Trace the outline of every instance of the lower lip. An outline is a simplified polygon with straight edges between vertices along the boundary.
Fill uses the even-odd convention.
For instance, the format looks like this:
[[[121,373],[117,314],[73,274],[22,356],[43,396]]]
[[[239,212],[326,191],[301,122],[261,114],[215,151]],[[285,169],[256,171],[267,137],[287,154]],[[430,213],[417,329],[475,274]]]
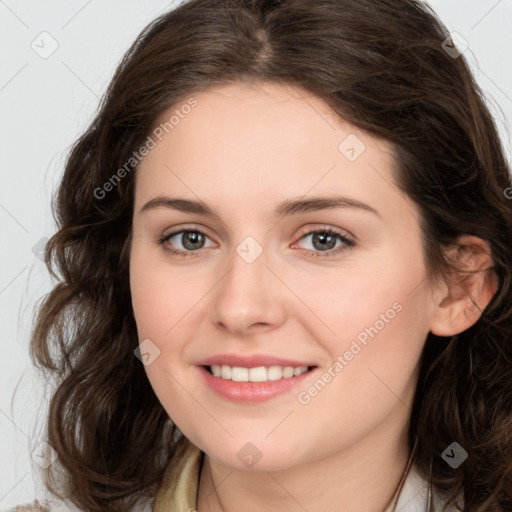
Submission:
[[[207,369],[203,367],[198,367],[207,385],[215,392],[222,397],[238,403],[260,403],[290,391],[298,386],[316,370],[315,368],[302,374],[299,376],[272,381],[260,382],[238,382],[217,377],[212,376]]]

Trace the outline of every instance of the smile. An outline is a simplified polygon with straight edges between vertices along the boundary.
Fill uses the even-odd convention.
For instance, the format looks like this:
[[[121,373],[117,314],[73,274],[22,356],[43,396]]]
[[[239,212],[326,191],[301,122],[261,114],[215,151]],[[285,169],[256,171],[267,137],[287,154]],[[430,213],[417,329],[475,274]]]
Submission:
[[[212,365],[207,368],[214,377],[237,382],[261,382],[274,381],[282,379],[287,379],[301,375],[307,372],[312,367],[302,366],[297,367],[287,366],[268,366],[270,367],[261,366],[249,368],[225,365]]]
[[[294,389],[304,386],[304,381],[321,368],[314,366],[277,366],[241,367],[224,365],[197,366],[205,385],[219,397],[238,404],[257,404],[279,396],[285,397],[288,392],[291,400],[295,400],[295,394],[290,394]]]

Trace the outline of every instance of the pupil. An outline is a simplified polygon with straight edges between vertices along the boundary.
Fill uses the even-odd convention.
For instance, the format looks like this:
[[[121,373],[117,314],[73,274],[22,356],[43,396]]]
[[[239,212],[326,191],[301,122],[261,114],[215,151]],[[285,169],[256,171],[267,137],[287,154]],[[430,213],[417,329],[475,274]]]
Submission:
[[[332,235],[325,233],[321,233],[319,234],[315,234],[313,239],[314,243],[316,241],[320,241],[320,248],[322,249],[329,248],[333,248],[335,244],[335,239]],[[331,243],[328,242],[330,241]]]
[[[188,249],[196,249],[195,244],[198,244],[202,236],[202,234],[197,232],[188,232],[184,234],[184,241],[183,245]],[[191,247],[189,246],[192,245]]]

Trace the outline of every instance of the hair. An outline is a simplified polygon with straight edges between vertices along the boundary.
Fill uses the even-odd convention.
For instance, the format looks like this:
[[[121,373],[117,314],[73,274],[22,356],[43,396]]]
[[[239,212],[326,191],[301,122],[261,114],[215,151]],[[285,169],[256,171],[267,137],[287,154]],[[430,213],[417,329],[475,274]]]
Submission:
[[[427,4],[409,0],[192,0],[157,18],[145,28],[122,59],[92,121],[72,147],[52,206],[58,229],[45,246],[45,259],[51,276],[60,280],[39,304],[29,351],[35,366],[59,380],[48,404],[47,440],[58,454],[58,462],[49,467],[45,484],[52,493],[88,511],[128,511],[140,498],[155,496],[167,467],[180,459],[186,438],[171,421],[150,385],[142,364],[133,354],[139,343],[131,302],[129,279],[129,256],[136,168],[110,187],[109,193],[97,193],[135,154],[166,111],[193,94],[211,86],[239,82],[270,82],[300,87],[325,101],[337,114],[359,128],[390,143],[394,158],[396,183],[418,208],[428,278],[446,277],[456,270],[445,252],[465,233],[489,242],[498,289],[474,326],[449,339],[428,334],[420,361],[420,372],[410,419],[408,441],[418,470],[436,489],[454,503],[462,492],[465,512],[512,511],[512,203],[504,193],[511,185],[510,168],[493,118],[463,56],[451,57],[441,45],[450,34]],[[440,456],[454,440],[470,453],[459,469],[452,469]]]

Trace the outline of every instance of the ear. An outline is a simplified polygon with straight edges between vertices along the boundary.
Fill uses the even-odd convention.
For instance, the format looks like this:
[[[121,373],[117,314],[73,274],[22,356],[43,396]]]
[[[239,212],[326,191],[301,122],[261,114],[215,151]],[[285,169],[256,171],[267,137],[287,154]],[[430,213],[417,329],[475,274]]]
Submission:
[[[452,273],[443,280],[434,286],[433,297],[434,310],[431,319],[430,331],[435,335],[442,336],[451,336],[461,333],[476,323],[498,288],[498,280],[493,268],[493,263],[489,244],[483,239],[469,235],[463,235],[457,239],[456,243],[447,250],[446,254],[457,270]]]

